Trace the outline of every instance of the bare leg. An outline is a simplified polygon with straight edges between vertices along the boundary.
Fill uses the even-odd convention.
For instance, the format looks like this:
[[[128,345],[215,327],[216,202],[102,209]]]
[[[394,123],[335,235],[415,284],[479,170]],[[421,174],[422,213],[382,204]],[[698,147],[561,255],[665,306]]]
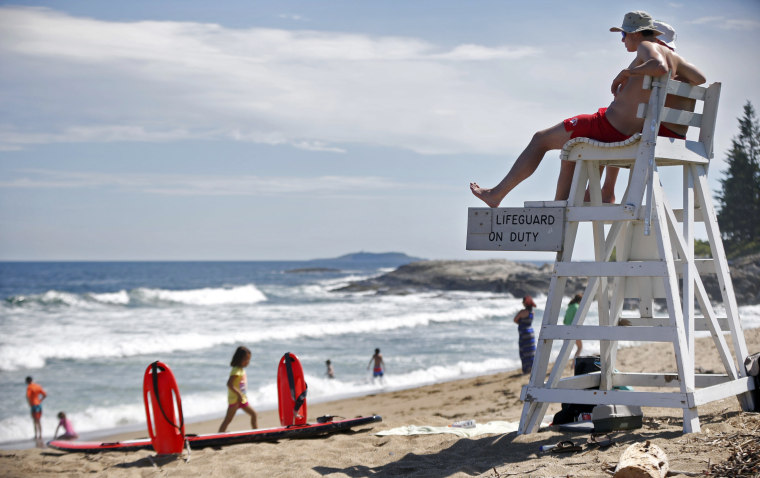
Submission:
[[[566,200],[568,199],[576,162],[563,160],[560,166],[560,173],[558,178],[557,187],[555,195],[555,201]]]
[[[470,183],[470,188],[474,195],[483,201],[490,207],[497,207],[509,192],[535,172],[546,152],[560,148],[571,137],[571,132],[566,131],[562,122],[550,128],[535,133],[529,144],[519,156],[508,173],[497,186],[491,189],[481,187],[476,183]]]
[[[242,410],[249,414],[251,418],[251,427],[252,429],[256,429],[258,428],[257,419],[257,414],[253,408],[249,405],[244,406],[246,407],[242,407]]]
[[[237,406],[229,406],[224,419],[221,425],[220,424],[219,432],[225,432],[227,428],[231,422],[237,410]]]
[[[576,358],[581,355],[580,354],[582,349],[582,340],[576,340],[576,343],[577,349],[574,357]]]
[[[615,203],[615,186],[619,171],[619,168],[610,166],[606,168],[605,180],[602,189],[602,203]]]
[[[608,166],[606,169],[607,171],[604,183],[601,189],[603,203],[615,203],[615,186],[619,170],[617,167]],[[587,188],[584,198],[585,203],[590,201],[590,194]],[[599,166],[600,175],[605,170],[605,166]]]
[[[40,448],[44,448],[44,444],[42,435],[41,426],[41,422],[40,418],[36,417],[34,418],[35,430],[35,441],[36,447]]]

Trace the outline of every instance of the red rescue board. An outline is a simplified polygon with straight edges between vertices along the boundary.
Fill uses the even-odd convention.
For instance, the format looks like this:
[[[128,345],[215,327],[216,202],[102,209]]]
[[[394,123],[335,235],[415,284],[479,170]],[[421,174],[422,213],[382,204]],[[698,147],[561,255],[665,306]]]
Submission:
[[[286,353],[281,359],[279,363],[277,376],[278,398],[279,412],[280,422],[282,426],[304,425],[307,421],[307,406],[306,399],[307,385],[304,378],[303,368],[298,358],[293,353]]]
[[[166,364],[156,361],[148,366],[144,374],[143,393],[148,431],[150,436],[153,447],[159,455],[182,453],[184,445],[185,431],[180,395],[176,380],[172,372]]]
[[[280,439],[290,439],[307,438],[345,431],[358,426],[383,421],[380,415],[371,416],[296,426],[198,435],[188,434],[186,438],[191,449],[198,449],[206,447],[214,447],[242,443],[276,441]],[[110,451],[116,451],[127,452],[152,448],[152,444],[149,438],[140,439],[117,442],[81,442],[62,440],[53,440],[47,443],[49,447],[68,452],[96,453]]]

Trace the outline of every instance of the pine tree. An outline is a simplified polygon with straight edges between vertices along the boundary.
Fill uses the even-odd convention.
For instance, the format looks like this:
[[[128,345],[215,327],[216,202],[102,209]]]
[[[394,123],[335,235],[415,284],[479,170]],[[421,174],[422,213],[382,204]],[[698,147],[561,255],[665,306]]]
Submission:
[[[740,132],[732,141],[732,146],[727,156],[728,169],[722,172],[725,177],[719,181],[723,188],[717,193],[718,209],[718,223],[728,251],[740,251],[753,242],[760,241],[760,130],[752,104],[748,101],[744,107],[744,116],[739,119]]]

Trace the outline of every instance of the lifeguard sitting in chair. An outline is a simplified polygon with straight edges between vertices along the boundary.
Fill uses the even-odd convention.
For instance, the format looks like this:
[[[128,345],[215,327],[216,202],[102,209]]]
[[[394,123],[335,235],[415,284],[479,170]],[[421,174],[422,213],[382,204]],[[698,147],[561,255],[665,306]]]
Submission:
[[[636,52],[636,57],[628,68],[622,70],[613,80],[611,89],[614,99],[607,108],[601,108],[594,114],[573,116],[552,127],[535,133],[529,144],[519,156],[508,173],[496,187],[490,189],[481,187],[476,183],[470,183],[472,193],[493,208],[498,207],[506,195],[519,184],[533,174],[548,151],[561,149],[568,140],[578,137],[585,137],[605,143],[621,142],[642,131],[645,118],[636,116],[639,103],[647,103],[650,92],[642,87],[645,76],[658,77],[670,72],[672,79],[698,86],[707,80],[699,70],[680,56],[659,38],[672,41],[674,34],[669,26],[654,21],[650,15],[642,11],[626,13],[621,28],[614,27],[609,30],[622,33],[622,40],[628,52]],[[567,200],[575,165],[569,161],[562,161],[554,200]],[[614,191],[618,168],[608,168],[602,191],[602,201],[608,203],[615,202]],[[688,126],[667,123],[659,128],[659,136],[684,139]],[[690,110],[689,99],[668,98],[666,105]],[[671,100],[680,104],[670,104]]]

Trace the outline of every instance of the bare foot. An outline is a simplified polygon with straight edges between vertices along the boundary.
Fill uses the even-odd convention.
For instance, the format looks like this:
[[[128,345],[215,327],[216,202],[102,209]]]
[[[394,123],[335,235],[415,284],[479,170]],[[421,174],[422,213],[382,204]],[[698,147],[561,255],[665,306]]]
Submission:
[[[473,194],[484,202],[490,207],[494,208],[498,207],[502,199],[496,196],[492,189],[481,188],[477,183],[470,183],[470,188]]]

